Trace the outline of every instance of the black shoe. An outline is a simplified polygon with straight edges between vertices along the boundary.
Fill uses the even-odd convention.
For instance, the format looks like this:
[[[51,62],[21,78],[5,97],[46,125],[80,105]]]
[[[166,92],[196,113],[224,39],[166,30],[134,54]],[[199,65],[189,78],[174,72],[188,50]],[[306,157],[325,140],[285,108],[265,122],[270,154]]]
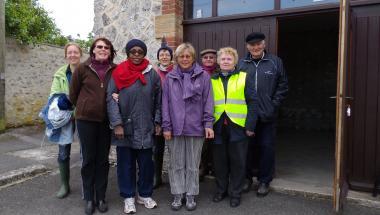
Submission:
[[[102,200],[98,202],[97,207],[99,211],[99,212],[104,213],[108,211],[108,206],[105,200]]]
[[[230,206],[234,208],[234,207],[238,207],[240,204],[240,198],[234,197],[230,199]]]
[[[257,196],[260,197],[265,197],[269,192],[269,184],[263,183],[259,183],[258,189],[257,192]]]
[[[225,193],[221,193],[217,192],[213,197],[212,201],[216,203],[221,201],[228,195]]]
[[[247,179],[249,178],[245,179],[245,180],[242,190],[243,193],[248,193],[251,189],[253,182],[253,180],[251,179]]]
[[[85,214],[88,215],[92,215],[94,213],[94,209],[95,210],[93,201],[87,201],[85,207]]]

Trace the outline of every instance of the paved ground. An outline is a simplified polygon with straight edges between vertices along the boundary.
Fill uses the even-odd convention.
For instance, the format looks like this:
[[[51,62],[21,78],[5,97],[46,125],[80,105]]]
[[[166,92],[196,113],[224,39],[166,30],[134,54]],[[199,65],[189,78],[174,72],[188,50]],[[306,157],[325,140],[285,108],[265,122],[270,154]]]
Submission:
[[[9,185],[8,181],[4,181],[5,185],[0,183],[0,214],[9,215],[23,214],[34,215],[83,214],[83,202],[81,198],[81,190],[80,167],[79,148],[77,142],[73,144],[71,188],[73,193],[67,198],[62,200],[54,198],[60,181],[57,172],[56,153],[57,147],[49,144],[40,147],[43,135],[42,130],[36,126],[14,130],[0,135],[0,182],[4,176],[10,175],[15,170],[23,170],[19,172],[27,172],[34,166],[45,167],[40,171],[46,174],[40,175],[30,174],[31,179]],[[201,184],[201,193],[198,199],[198,208],[194,213],[183,210],[176,212],[171,211],[169,206],[171,197],[168,184],[155,191],[154,197],[160,205],[157,209],[149,210],[140,206],[136,209],[139,214],[205,214],[209,215],[216,214],[220,215],[235,214],[302,214],[315,215],[333,214],[331,200],[305,198],[299,195],[295,196],[271,192],[267,198],[256,198],[254,191],[244,195],[241,206],[235,209],[230,208],[228,199],[220,203],[212,203],[211,198],[215,182],[211,178]],[[118,194],[116,175],[116,169],[112,166],[109,176],[109,187],[107,193],[107,198],[110,208],[108,214],[122,214],[123,201]],[[371,215],[380,214],[380,209],[365,207],[349,203],[344,207],[343,214],[362,214]],[[20,178],[24,178],[22,174]]]
[[[169,187],[167,184],[154,193],[154,197],[160,205],[157,209],[149,210],[138,205],[137,211],[140,214],[202,214],[207,215],[216,214],[220,215],[235,214],[269,214],[287,214],[291,215],[300,214],[316,215],[333,214],[330,200],[308,199],[298,196],[291,196],[282,194],[272,193],[265,198],[257,198],[253,191],[243,196],[242,205],[235,209],[230,208],[228,200],[218,203],[214,203],[210,200],[214,186],[213,180],[209,179],[205,182],[201,183],[201,193],[198,199],[198,209],[194,212],[188,212],[184,209],[178,212],[174,212],[170,210],[169,204],[171,200]],[[64,214],[70,215],[83,214],[83,201],[81,200],[80,171],[79,166],[72,169],[73,176],[71,181],[72,187],[72,193],[68,198],[61,200],[55,198],[58,182],[58,175],[52,174],[37,177],[19,184],[0,190],[0,210],[1,214],[10,214],[14,215],[19,214],[37,215]],[[107,199],[109,203],[110,209],[107,214],[122,214],[123,203],[118,193],[115,168],[111,168],[109,179],[109,186],[107,194]],[[380,214],[380,209],[367,208],[355,205],[348,205],[344,210],[344,214],[350,214],[354,215],[359,214],[373,215]]]

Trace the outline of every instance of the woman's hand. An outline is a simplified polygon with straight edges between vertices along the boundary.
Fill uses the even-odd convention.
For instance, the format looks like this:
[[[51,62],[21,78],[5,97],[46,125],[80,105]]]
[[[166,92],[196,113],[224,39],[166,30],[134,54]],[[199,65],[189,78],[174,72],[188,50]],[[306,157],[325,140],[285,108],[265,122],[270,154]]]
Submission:
[[[164,131],[163,134],[165,140],[171,140],[172,134],[171,136],[171,131]]]
[[[206,139],[210,139],[214,138],[214,133],[213,129],[209,128],[205,128],[205,135]]]
[[[254,137],[255,135],[256,134],[252,131],[246,130],[246,135],[250,137]]]
[[[119,100],[119,94],[115,93],[114,94],[113,92],[112,97],[118,104]]]
[[[124,130],[122,126],[120,125],[119,125],[115,127],[114,130],[115,135],[117,139],[123,139],[124,137]]]

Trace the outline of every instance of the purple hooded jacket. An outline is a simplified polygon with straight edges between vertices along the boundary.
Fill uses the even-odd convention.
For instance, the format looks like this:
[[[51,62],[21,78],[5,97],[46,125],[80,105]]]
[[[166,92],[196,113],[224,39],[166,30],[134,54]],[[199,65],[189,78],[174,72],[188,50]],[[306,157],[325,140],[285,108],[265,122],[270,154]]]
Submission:
[[[162,125],[163,131],[171,131],[173,136],[192,136],[203,137],[205,134],[205,128],[212,128],[214,119],[213,113],[214,109],[214,102],[210,77],[196,62],[191,71],[184,73],[180,70],[179,66],[175,66],[174,70],[167,75],[163,85],[162,102]]]

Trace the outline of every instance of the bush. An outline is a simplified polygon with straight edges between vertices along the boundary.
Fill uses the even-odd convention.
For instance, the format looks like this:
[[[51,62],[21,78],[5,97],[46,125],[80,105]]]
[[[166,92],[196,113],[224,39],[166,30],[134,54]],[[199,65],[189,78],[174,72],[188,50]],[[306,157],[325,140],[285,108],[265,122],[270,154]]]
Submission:
[[[67,42],[72,41],[77,42],[84,50],[88,50],[93,40],[93,33],[88,34],[87,40],[73,39],[72,36],[63,36],[53,20],[45,9],[38,4],[38,0],[5,0],[5,22],[6,36],[15,38],[19,42],[22,44],[29,44],[46,43],[60,46],[64,46]]]
[[[5,5],[5,10],[6,36],[13,37],[18,41],[23,44],[50,43],[61,46],[65,44],[68,40],[63,36],[61,34],[60,30],[56,26],[53,19],[49,17],[48,12],[42,7],[38,4],[38,0],[6,0]]]

